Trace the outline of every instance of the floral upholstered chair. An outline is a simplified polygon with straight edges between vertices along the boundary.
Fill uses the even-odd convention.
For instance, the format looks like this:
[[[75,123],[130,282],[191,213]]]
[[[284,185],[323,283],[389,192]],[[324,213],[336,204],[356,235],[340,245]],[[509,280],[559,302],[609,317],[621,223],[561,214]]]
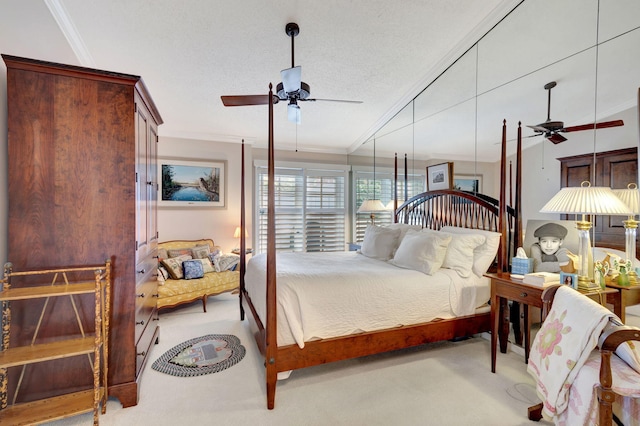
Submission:
[[[558,285],[545,289],[543,296],[543,315],[545,319],[533,342],[527,369],[536,381],[536,390],[543,403],[529,408],[529,420],[539,420],[543,417],[560,425],[577,425],[588,424],[611,425],[614,410],[624,425],[640,425],[640,329],[622,325],[617,317],[606,308],[568,286]]]

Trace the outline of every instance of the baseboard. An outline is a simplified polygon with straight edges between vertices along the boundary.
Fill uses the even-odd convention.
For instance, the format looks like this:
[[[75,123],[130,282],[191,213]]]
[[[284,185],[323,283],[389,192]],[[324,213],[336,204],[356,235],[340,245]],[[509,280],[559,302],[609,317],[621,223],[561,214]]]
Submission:
[[[515,353],[523,357],[524,359],[525,355],[525,352],[523,347],[512,343],[511,341],[508,341],[507,347],[507,351],[510,351]],[[491,333],[489,332],[484,332],[480,334],[480,338],[481,337],[489,341],[491,341]]]

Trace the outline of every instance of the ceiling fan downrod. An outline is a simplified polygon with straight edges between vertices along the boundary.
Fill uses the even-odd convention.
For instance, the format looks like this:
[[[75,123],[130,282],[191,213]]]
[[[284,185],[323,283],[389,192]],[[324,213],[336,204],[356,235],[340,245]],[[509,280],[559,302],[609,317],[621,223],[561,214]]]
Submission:
[[[288,36],[290,36],[291,40],[291,68],[295,68],[294,53],[294,41],[295,37],[299,34],[299,26],[295,23],[288,23],[285,28],[285,31]]]

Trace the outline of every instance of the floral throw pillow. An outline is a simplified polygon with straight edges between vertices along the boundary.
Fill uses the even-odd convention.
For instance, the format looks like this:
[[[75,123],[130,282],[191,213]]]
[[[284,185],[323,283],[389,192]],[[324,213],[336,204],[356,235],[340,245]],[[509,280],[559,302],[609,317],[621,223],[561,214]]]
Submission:
[[[188,280],[191,279],[203,278],[204,274],[202,262],[198,259],[194,259],[192,260],[185,260],[182,265],[184,272],[184,279]]]
[[[192,247],[191,252],[193,259],[203,259],[208,257],[210,253],[210,249],[208,245],[205,245],[201,246]]]
[[[192,259],[190,255],[184,255],[182,256],[171,258],[161,260],[162,265],[165,266],[170,275],[172,279],[182,279],[184,276],[182,263],[186,260]]]
[[[220,272],[228,270],[235,270],[239,262],[239,256],[234,254],[223,254],[215,258],[214,262],[214,266],[217,272]]]

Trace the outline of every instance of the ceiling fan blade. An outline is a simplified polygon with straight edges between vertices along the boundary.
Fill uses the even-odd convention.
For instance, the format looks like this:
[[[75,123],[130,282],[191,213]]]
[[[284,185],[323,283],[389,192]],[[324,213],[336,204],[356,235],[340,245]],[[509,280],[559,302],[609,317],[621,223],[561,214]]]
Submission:
[[[287,115],[288,113],[288,120],[296,124],[300,124],[301,122],[301,112],[300,108],[297,104],[290,103],[288,106]]]
[[[531,138],[542,136],[542,133],[538,133],[534,134],[525,136],[522,136],[522,140],[526,139]],[[517,138],[511,138],[513,139],[509,139],[505,142],[512,142],[517,141]],[[499,145],[503,143],[500,140],[499,142],[495,142],[494,145]]]
[[[304,101],[311,102],[320,101],[335,102],[350,103],[359,104],[364,102],[362,101],[344,100],[334,99],[330,99],[312,98],[308,98],[306,99],[298,99],[298,101]]]
[[[232,96],[221,96],[221,99],[225,107],[240,106],[263,105],[267,105],[269,102],[269,95],[239,95],[235,96],[231,95]],[[275,105],[279,100],[275,95],[272,100]]]
[[[538,132],[544,133],[548,131],[546,128],[539,125],[531,126],[532,125],[528,125],[526,126]]]
[[[595,123],[594,127],[594,123],[587,124],[567,127],[561,130],[563,132],[569,132],[587,130],[598,129],[614,127],[623,126],[624,124],[623,120],[614,120],[614,121]]]
[[[556,144],[566,141],[567,139],[563,136],[557,133],[552,133],[551,135],[547,136],[547,139],[553,143]]]
[[[294,93],[300,91],[301,87],[301,66],[298,66],[286,69],[281,71],[281,76],[284,89],[285,93]]]

